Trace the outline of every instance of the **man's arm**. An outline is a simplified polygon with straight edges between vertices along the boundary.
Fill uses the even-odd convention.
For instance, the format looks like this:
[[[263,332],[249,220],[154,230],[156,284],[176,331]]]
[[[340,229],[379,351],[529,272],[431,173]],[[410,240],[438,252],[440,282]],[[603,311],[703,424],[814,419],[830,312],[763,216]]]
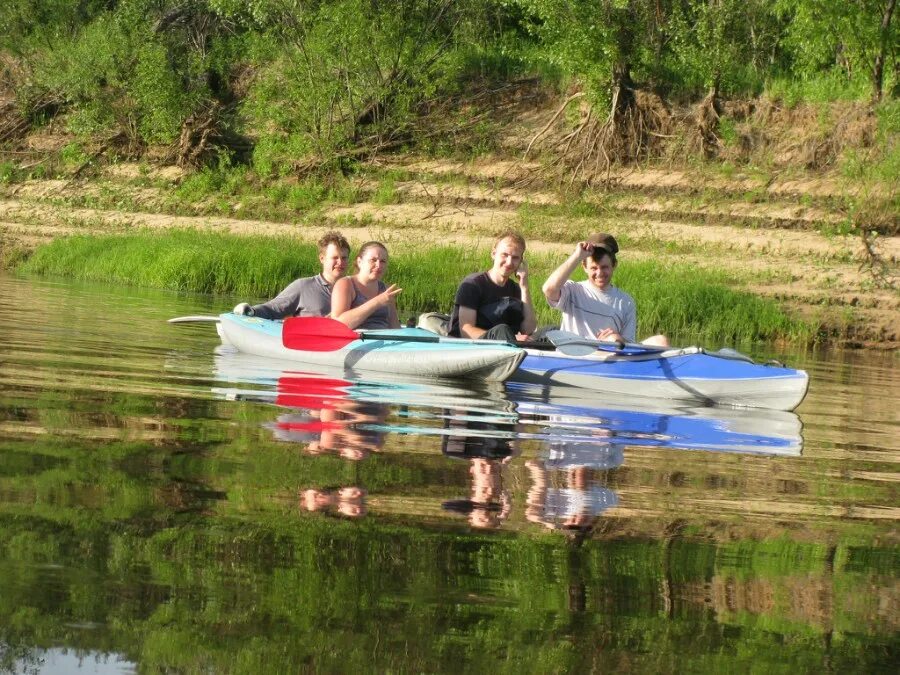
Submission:
[[[636,342],[636,305],[633,300],[629,298],[624,304],[621,311],[621,330],[617,331],[612,328],[608,328],[600,330],[595,337],[601,340],[619,342]]]
[[[520,297],[523,304],[523,319],[520,328],[520,332],[529,335],[535,331],[537,326],[536,315],[531,298],[528,282],[528,267],[526,261],[523,259],[517,271],[517,275],[520,288]]]
[[[577,244],[573,253],[559,266],[554,270],[542,286],[542,290],[545,297],[551,305],[555,305],[560,299],[562,287],[582,261],[589,257],[593,251],[593,245],[583,240]]]
[[[290,284],[284,289],[274,298],[268,302],[252,306],[252,315],[260,318],[269,319],[282,319],[286,317],[291,316],[299,312],[299,305],[305,279],[297,279]]]
[[[459,328],[461,337],[475,339],[480,338],[487,330],[480,328],[476,325],[477,317],[477,311],[471,307],[460,306],[458,311],[459,321]]]

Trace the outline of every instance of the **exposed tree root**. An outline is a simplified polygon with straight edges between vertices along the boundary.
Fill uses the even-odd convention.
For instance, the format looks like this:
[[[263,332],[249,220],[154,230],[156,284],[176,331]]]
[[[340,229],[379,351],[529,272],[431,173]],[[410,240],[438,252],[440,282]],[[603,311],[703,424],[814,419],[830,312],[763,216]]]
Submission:
[[[212,155],[217,154],[216,148],[217,142],[221,140],[222,136],[219,130],[219,114],[220,108],[216,103],[209,107],[188,117],[182,125],[177,154],[177,165],[182,168],[189,168],[201,166],[208,162]]]
[[[644,160],[654,156],[660,148],[662,139],[668,138],[672,120],[671,113],[658,95],[634,87],[625,72],[618,79],[619,84],[614,88],[608,113],[602,114],[591,103],[583,107],[580,119],[575,128],[550,142],[547,146],[553,156],[548,165],[548,171],[570,187],[580,185],[610,184],[612,166]],[[568,98],[543,129],[531,140],[526,151],[526,156],[560,116],[570,102],[578,98],[578,93]]]
[[[696,121],[700,147],[704,157],[708,159],[715,157],[719,152],[723,144],[718,134],[719,122],[721,118],[722,108],[717,86],[713,86],[699,105],[696,111]]]

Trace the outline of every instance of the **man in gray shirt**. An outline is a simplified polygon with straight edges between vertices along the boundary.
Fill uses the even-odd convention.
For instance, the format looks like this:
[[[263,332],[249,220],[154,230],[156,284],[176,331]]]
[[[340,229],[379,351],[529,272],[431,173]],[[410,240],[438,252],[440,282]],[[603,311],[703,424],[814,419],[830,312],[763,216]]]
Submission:
[[[637,320],[636,305],[632,297],[612,284],[612,277],[617,265],[616,255],[619,249],[615,237],[606,233],[598,233],[578,243],[569,258],[554,270],[543,285],[542,290],[550,306],[562,312],[561,329],[584,337],[623,343],[635,341]],[[669,347],[668,337],[662,335],[655,335],[642,341],[644,344]],[[569,279],[580,263],[588,277],[586,281],[576,282]]]
[[[326,316],[331,312],[331,296],[334,283],[344,275],[349,262],[350,245],[339,232],[332,231],[325,234],[318,242],[319,260],[322,266],[322,272],[313,277],[300,278],[292,282],[273,299],[268,302],[251,306],[247,303],[240,303],[233,310],[235,314],[248,315],[268,319],[282,319],[293,316],[317,317]]]

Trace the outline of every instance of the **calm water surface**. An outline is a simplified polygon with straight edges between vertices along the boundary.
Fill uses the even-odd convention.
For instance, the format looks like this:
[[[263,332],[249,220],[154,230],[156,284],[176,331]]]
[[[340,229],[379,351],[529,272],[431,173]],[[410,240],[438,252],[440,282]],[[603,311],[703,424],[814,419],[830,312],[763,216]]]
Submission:
[[[780,358],[812,375],[809,397],[795,413],[681,407],[527,386],[393,381],[344,372],[303,372],[303,367],[237,355],[220,349],[212,324],[167,325],[170,316],[219,312],[235,300],[0,276],[0,672],[579,672],[619,670],[651,672],[894,672],[900,656],[900,547],[898,490],[900,399],[896,353],[781,354],[762,346],[754,356]]]

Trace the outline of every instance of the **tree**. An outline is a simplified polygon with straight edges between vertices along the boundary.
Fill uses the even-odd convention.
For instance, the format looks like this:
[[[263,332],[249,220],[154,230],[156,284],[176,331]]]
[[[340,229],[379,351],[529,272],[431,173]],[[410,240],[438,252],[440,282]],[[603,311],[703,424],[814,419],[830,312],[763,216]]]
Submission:
[[[852,2],[835,2],[831,0],[779,0],[775,7],[789,21],[785,43],[795,57],[797,70],[806,75],[812,75],[837,67],[850,81],[865,76],[871,84],[873,98],[880,99],[883,93],[885,73],[897,78],[897,50],[898,38],[893,16],[897,0],[856,0]]]

